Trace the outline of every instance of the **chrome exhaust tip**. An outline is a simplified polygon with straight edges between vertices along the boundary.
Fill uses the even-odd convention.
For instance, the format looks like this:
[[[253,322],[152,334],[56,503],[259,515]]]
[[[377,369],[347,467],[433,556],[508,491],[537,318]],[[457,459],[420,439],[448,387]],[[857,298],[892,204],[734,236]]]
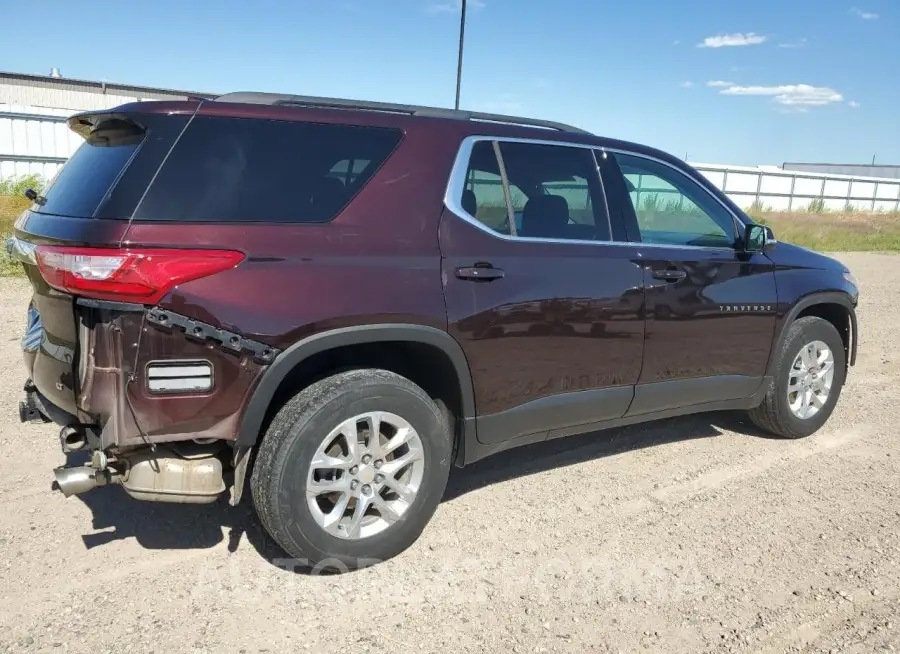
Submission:
[[[67,497],[86,492],[100,485],[97,478],[98,471],[90,467],[84,466],[69,468],[55,468],[54,473],[55,481],[54,488],[59,490]]]

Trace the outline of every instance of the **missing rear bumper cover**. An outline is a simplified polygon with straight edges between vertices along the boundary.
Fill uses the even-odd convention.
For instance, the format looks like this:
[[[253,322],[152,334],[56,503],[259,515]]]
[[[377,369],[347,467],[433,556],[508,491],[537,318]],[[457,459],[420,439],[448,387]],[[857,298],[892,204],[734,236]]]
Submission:
[[[210,340],[218,342],[223,349],[237,353],[245,351],[250,352],[255,360],[264,364],[270,364],[280,352],[280,350],[254,340],[245,338],[238,334],[219,329],[213,326],[181,315],[170,311],[157,309],[149,309],[146,314],[146,323],[163,328],[178,328],[184,331],[187,337],[199,340]]]

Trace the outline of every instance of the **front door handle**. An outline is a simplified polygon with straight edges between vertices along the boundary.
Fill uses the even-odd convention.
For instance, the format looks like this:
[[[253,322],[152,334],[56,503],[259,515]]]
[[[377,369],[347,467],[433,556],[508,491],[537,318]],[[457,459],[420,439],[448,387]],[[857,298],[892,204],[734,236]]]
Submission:
[[[686,272],[680,270],[670,269],[666,269],[662,270],[653,270],[652,273],[653,278],[673,282],[682,280],[686,278]]]
[[[468,281],[483,282],[493,281],[504,277],[504,271],[498,268],[483,266],[473,266],[469,267],[460,267],[455,270],[455,274],[457,278]]]

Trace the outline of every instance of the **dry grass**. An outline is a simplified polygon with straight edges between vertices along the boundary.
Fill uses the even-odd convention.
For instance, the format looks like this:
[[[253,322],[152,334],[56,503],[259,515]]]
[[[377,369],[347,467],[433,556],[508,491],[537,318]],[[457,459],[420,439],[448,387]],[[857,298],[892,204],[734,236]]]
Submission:
[[[838,212],[806,213],[770,212],[757,213],[751,212],[753,218],[770,226],[778,240],[795,244],[819,251],[900,251],[900,212],[887,213]]]

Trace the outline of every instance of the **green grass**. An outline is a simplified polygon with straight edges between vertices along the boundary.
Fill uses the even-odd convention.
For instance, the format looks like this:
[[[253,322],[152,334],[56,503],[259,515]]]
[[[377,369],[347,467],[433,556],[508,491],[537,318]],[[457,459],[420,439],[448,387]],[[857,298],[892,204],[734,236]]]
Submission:
[[[0,195],[0,276],[17,275],[22,273],[21,264],[13,261],[6,253],[4,245],[5,240],[13,232],[13,225],[18,215],[30,205],[29,201],[20,195],[15,197]]]
[[[43,189],[45,183],[42,177],[35,175],[22,176],[12,177],[4,179],[0,179],[0,196],[23,197],[25,190],[29,188],[40,194]]]

